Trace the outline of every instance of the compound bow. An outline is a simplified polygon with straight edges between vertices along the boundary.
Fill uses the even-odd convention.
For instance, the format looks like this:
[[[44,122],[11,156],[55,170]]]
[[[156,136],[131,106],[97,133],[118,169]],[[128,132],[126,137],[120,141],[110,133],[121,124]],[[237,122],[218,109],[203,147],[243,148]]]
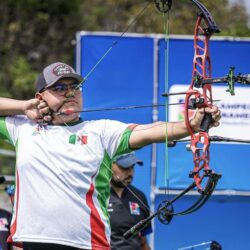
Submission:
[[[190,123],[191,119],[189,109],[212,107],[213,103],[212,92],[212,84],[219,83],[227,83],[230,94],[234,96],[234,86],[235,82],[243,84],[250,84],[250,75],[241,75],[243,74],[234,75],[234,67],[230,68],[228,75],[224,77],[212,78],[212,69],[209,48],[209,41],[212,35],[220,31],[212,16],[205,6],[197,0],[190,0],[199,10],[194,32],[194,53],[192,79],[191,83],[188,89],[185,93],[166,93],[162,96],[167,96],[181,94],[185,94],[185,122],[191,138],[189,148],[192,152],[193,156],[194,168],[189,177],[193,178],[193,182],[185,189],[172,199],[163,201],[159,206],[156,212],[151,215],[134,226],[123,235],[127,239],[141,231],[154,217],[158,216],[159,221],[165,224],[169,224],[174,216],[179,215],[186,215],[194,212],[203,206],[212,194],[221,175],[213,171],[209,166],[210,158],[210,154],[209,149],[210,145],[210,141],[232,140],[229,138],[221,138],[223,137],[210,138],[208,133],[210,125],[213,122],[211,114],[205,114],[204,118],[202,122],[200,131],[194,131]],[[173,203],[190,191],[196,188],[200,196],[193,205],[179,212],[174,211]],[[170,11],[172,4],[172,0],[154,0],[155,5],[158,10],[164,14]],[[90,75],[104,58],[113,48],[128,29],[128,27],[122,34],[111,46],[103,56],[98,61],[84,78],[85,82]],[[135,23],[139,16],[141,16],[148,5],[147,4],[129,26]],[[170,142],[169,146],[173,146],[177,142]],[[66,115],[59,112],[54,115]],[[129,109],[126,107],[121,107],[117,109]],[[129,108],[138,108],[137,105]],[[101,111],[99,110],[89,110],[92,111]],[[80,112],[89,112],[85,110]]]
[[[193,63],[192,80],[188,90],[184,93],[164,93],[163,96],[168,96],[172,95],[185,94],[185,122],[191,138],[189,148],[193,155],[194,169],[189,175],[193,180],[192,184],[172,199],[161,202],[156,212],[138,223],[125,233],[124,236],[127,239],[134,235],[143,229],[154,217],[158,216],[159,221],[165,224],[169,224],[173,217],[177,215],[186,215],[194,212],[203,206],[212,194],[221,175],[213,171],[209,166],[210,158],[210,154],[209,149],[211,140],[208,133],[210,126],[213,121],[211,114],[206,113],[201,125],[200,131],[194,131],[190,123],[191,117],[189,109],[212,107],[213,103],[212,92],[212,84],[217,83],[227,83],[230,94],[234,96],[234,86],[235,82],[243,84],[250,84],[250,79],[249,75],[244,75],[240,74],[237,76],[234,75],[234,68],[230,68],[228,75],[224,77],[212,78],[212,70],[209,46],[209,41],[212,35],[220,31],[212,16],[205,6],[197,0],[190,0],[199,10],[194,32],[194,56]],[[193,189],[196,189],[200,195],[196,202],[189,207],[179,212],[174,211],[173,203]],[[160,12],[167,13],[170,9],[172,4],[172,0],[155,0],[156,7]]]

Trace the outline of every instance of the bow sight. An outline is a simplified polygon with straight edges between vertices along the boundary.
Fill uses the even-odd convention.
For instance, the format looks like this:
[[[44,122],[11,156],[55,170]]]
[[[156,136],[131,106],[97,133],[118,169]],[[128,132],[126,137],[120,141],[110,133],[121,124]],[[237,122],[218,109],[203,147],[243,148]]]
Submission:
[[[201,77],[197,75],[196,77],[195,75],[195,80],[194,86],[197,88],[202,88],[204,85],[209,84],[213,84],[226,83],[228,84],[228,88],[226,91],[230,93],[231,95],[235,95],[235,83],[238,83],[244,85],[250,85],[250,74],[245,74],[245,75],[240,73],[237,75],[235,75],[235,67],[230,67],[230,69],[227,75],[223,77],[212,78],[208,78],[204,79]]]

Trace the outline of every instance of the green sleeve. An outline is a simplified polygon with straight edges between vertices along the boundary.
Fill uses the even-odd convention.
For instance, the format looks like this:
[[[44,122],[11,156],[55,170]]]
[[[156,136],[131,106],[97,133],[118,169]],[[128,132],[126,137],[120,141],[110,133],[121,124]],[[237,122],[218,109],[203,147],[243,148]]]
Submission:
[[[12,144],[13,144],[12,141],[12,140],[8,131],[6,124],[6,117],[0,117],[0,139],[6,140]]]
[[[115,153],[113,158],[114,158],[119,155],[129,153],[133,151],[133,150],[129,148],[129,139],[131,134],[133,130],[129,127],[127,128],[126,128],[120,140],[120,142]]]

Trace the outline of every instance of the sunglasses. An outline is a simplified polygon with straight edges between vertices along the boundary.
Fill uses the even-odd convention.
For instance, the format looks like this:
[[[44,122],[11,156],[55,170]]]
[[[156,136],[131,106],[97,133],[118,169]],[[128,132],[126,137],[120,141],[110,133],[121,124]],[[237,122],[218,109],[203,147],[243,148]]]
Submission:
[[[50,90],[54,92],[59,95],[63,96],[64,95],[69,91],[71,92],[78,93],[82,91],[82,87],[81,87],[82,85],[76,82],[75,83],[67,84],[61,83],[57,83],[50,87],[44,89],[42,92],[46,90]]]

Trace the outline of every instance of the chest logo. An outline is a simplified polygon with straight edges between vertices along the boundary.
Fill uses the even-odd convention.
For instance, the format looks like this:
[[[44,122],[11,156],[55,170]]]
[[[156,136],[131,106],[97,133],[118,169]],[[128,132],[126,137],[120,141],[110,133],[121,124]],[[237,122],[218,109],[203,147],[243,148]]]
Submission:
[[[0,218],[0,231],[8,231],[8,220],[5,218]]]
[[[76,142],[78,142],[82,145],[83,145],[87,144],[88,140],[87,141],[88,137],[89,136],[84,135],[78,136],[74,134],[73,134],[69,136],[69,143],[72,144],[76,144]]]
[[[32,134],[32,136],[40,135],[41,131],[41,127],[38,125],[37,125],[34,130]]]
[[[138,203],[133,202],[129,202],[130,213],[133,215],[140,215],[140,208]]]

